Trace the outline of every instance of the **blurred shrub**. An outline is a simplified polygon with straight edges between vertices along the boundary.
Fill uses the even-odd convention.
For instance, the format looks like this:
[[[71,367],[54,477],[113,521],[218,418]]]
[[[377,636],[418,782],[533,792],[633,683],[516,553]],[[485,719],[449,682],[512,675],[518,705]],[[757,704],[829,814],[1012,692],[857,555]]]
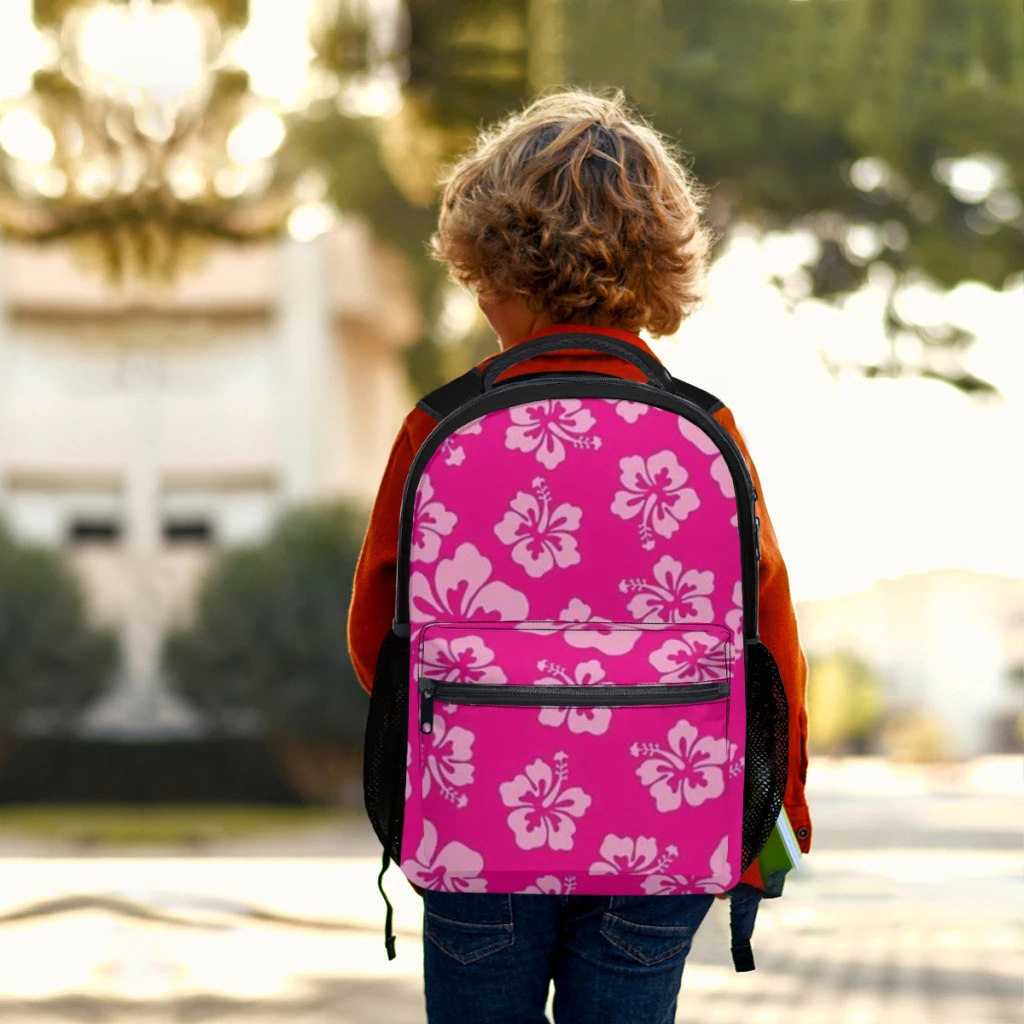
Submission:
[[[202,712],[214,729],[223,732],[258,731],[278,737],[300,738],[308,745],[325,742],[359,749],[368,701],[354,674],[347,651],[346,621],[356,560],[365,528],[365,518],[347,507],[332,505],[297,510],[284,517],[268,541],[259,547],[228,551],[214,564],[201,590],[193,623],[168,637],[164,660],[174,688]]]
[[[922,708],[909,708],[892,713],[886,723],[882,740],[884,753],[894,761],[903,762],[933,762],[947,759],[949,752],[949,740],[945,726],[937,715]]]
[[[112,632],[93,628],[87,622],[82,588],[69,565],[60,554],[46,549],[20,546],[0,525],[0,734],[26,728],[36,731],[59,732],[74,726],[82,710],[104,692],[118,661],[117,645]]]
[[[848,651],[841,651],[824,656],[808,658],[808,695],[809,741],[816,752],[832,754],[869,753],[875,744],[882,720],[882,703],[883,685],[880,675],[862,658]]]

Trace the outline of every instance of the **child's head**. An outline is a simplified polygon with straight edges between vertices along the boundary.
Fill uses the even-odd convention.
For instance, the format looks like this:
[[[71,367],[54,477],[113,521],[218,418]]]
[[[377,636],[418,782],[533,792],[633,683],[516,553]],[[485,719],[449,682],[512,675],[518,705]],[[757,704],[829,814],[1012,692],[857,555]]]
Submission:
[[[547,96],[483,134],[474,149],[459,161],[447,179],[433,248],[435,257],[449,265],[453,278],[476,291],[483,305],[518,299],[549,322],[615,326],[630,330],[645,328],[654,336],[672,334],[698,304],[711,236],[701,220],[702,194],[662,137],[629,110],[620,93],[608,99],[573,90]]]

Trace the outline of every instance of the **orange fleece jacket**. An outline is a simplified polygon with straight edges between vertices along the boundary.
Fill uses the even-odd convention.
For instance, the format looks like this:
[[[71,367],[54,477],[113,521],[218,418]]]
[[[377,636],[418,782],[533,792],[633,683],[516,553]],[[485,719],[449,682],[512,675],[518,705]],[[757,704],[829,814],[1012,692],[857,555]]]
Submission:
[[[391,625],[395,609],[397,548],[403,488],[414,456],[437,422],[421,409],[414,409],[406,418],[392,448],[372,512],[356,570],[348,623],[348,641],[351,658],[361,684],[370,692],[378,650]],[[736,441],[747,462],[758,496],[755,510],[761,521],[760,599],[759,612],[760,635],[778,663],[789,703],[790,731],[788,784],[784,804],[802,850],[810,851],[811,824],[804,791],[807,766],[806,663],[800,644],[787,573],[764,500],[763,487],[731,412],[724,407],[713,414]],[[642,371],[623,361],[593,351],[577,350],[535,357],[510,369],[507,376],[538,372],[583,370],[635,380],[644,380]],[[655,355],[636,334],[614,329],[560,325],[533,336],[580,329],[621,338]],[[743,880],[759,885],[756,861]]]

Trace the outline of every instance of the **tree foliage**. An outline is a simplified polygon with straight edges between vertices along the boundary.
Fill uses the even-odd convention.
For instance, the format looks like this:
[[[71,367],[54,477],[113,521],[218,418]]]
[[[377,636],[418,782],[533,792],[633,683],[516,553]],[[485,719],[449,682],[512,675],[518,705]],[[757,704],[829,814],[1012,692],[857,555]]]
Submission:
[[[265,545],[225,552],[211,570],[201,590],[193,623],[168,637],[165,661],[173,687],[207,716],[213,727],[229,732],[255,724],[262,732],[328,738],[355,744],[362,738],[367,702],[350,663],[346,641],[346,621],[356,560],[365,526],[364,519],[346,507],[333,505],[294,511],[283,518]]]
[[[59,732],[74,726],[81,711],[105,691],[117,662],[117,647],[112,633],[92,628],[86,621],[85,604],[80,584],[65,561],[53,551],[16,545],[5,530],[0,527],[0,732],[10,732],[25,727]]]
[[[817,237],[817,253],[805,268],[777,283],[792,302],[811,297],[837,302],[863,285],[871,268],[885,265],[891,300],[882,326],[891,343],[890,356],[878,365],[851,367],[874,377],[915,373],[944,380],[970,393],[989,389],[965,370],[961,358],[972,338],[948,325],[911,323],[899,314],[899,295],[906,285],[925,278],[946,289],[968,279],[1006,288],[1024,266],[1021,169],[1024,165],[1024,18],[1017,0],[723,0],[705,4],[678,0],[406,0],[409,23],[405,101],[401,113],[382,120],[364,140],[376,173],[390,177],[394,191],[375,180],[370,190],[356,182],[363,169],[341,161],[333,195],[342,207],[362,211],[376,224],[405,219],[404,249],[424,266],[432,183],[479,127],[527,101],[540,88],[563,81],[594,88],[617,87],[690,155],[696,176],[711,188],[710,217],[721,239],[741,220],[765,230],[806,228]],[[320,146],[334,156],[350,127],[341,116],[326,116],[316,130]],[[426,275],[427,292],[439,278]]]

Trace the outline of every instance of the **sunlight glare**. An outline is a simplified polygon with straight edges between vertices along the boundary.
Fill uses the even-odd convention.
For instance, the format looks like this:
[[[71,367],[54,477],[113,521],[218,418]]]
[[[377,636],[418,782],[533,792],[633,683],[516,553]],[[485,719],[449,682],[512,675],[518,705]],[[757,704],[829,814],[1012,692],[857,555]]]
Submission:
[[[36,31],[32,19],[32,0],[4,0],[0,5],[0,99],[18,97],[30,91],[33,74],[51,59],[50,49],[41,35]]]
[[[83,62],[93,73],[102,87],[111,92],[122,92],[137,89],[162,102],[180,98],[201,84],[205,73],[205,56],[202,32],[198,23],[185,6],[169,5],[156,10],[140,4],[130,15],[125,8],[107,4],[98,7],[87,16],[80,30],[80,51]]]
[[[55,143],[52,133],[36,116],[27,110],[19,108],[10,112],[0,120],[0,147],[13,157],[32,165],[43,165],[52,158],[55,150]]]
[[[264,109],[257,109],[243,119],[232,131],[228,139],[227,145],[229,156],[238,164],[246,165],[255,163],[270,156],[277,151],[284,139],[286,132],[284,124],[280,117],[271,111]]]
[[[294,0],[286,4],[276,0],[249,0],[249,21],[234,48],[233,58],[249,75],[251,91],[262,98],[276,101],[288,108],[301,103],[309,84],[309,64],[313,54],[308,37],[308,20],[311,0]]]

